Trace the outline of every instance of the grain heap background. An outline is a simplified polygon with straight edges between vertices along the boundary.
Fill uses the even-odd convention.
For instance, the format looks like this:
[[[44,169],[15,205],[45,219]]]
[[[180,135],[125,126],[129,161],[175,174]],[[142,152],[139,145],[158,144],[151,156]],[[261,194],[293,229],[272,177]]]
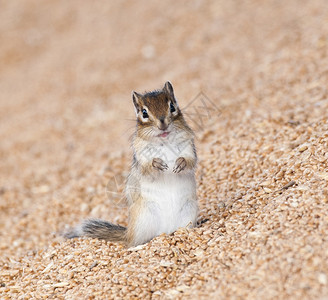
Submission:
[[[328,130],[328,6],[326,1],[122,1],[1,1],[0,26],[0,299],[57,298],[73,299],[139,297],[147,298],[294,299],[324,299],[328,294],[328,172],[327,168]],[[129,138],[135,126],[130,92],[161,87],[167,79],[173,83],[181,106],[186,107],[201,90],[215,105],[219,113],[208,115],[196,133],[200,160],[197,174],[200,209],[200,220],[209,219],[200,227],[192,230],[182,229],[169,236],[162,235],[139,249],[128,250],[117,244],[83,239],[64,241],[59,235],[60,231],[88,216],[107,219],[125,225],[128,211],[112,202],[107,186],[111,186],[113,178],[122,178],[127,174],[130,161]]]

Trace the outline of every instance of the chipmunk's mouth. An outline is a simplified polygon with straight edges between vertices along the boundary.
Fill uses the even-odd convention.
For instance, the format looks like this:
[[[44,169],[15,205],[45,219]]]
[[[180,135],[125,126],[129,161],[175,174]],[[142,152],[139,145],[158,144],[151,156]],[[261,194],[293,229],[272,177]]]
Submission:
[[[162,133],[157,136],[160,137],[164,138],[168,136],[170,132],[165,131],[165,132]]]

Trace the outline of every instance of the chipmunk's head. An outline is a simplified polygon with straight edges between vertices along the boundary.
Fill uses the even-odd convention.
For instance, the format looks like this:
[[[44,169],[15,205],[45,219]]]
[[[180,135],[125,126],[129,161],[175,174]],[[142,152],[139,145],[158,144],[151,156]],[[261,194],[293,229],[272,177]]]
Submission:
[[[150,92],[141,95],[135,92],[132,93],[132,96],[138,123],[138,127],[145,129],[145,134],[150,137],[159,137],[164,138],[169,135],[173,128],[173,122],[183,117],[174,95],[173,88],[170,82],[166,82],[163,89]]]

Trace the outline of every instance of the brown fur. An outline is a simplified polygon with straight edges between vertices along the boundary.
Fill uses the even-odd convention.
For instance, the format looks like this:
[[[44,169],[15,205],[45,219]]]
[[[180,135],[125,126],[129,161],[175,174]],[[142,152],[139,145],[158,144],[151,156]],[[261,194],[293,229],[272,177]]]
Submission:
[[[130,206],[129,215],[129,225],[127,229],[126,237],[126,241],[127,246],[132,247],[130,246],[135,246],[134,242],[135,238],[135,229],[137,217],[139,216],[143,207],[143,200],[140,194],[138,194],[133,198],[135,199],[134,203]]]

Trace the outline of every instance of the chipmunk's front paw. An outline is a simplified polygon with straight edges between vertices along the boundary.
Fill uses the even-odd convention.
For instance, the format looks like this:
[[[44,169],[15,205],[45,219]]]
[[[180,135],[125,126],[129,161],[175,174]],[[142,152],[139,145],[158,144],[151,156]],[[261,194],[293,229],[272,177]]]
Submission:
[[[173,169],[173,173],[178,173],[185,169],[187,165],[187,163],[185,159],[186,158],[180,157],[176,160],[175,165]]]
[[[160,158],[154,158],[153,157],[152,166],[160,171],[163,171],[168,169],[168,167],[166,163]]]

